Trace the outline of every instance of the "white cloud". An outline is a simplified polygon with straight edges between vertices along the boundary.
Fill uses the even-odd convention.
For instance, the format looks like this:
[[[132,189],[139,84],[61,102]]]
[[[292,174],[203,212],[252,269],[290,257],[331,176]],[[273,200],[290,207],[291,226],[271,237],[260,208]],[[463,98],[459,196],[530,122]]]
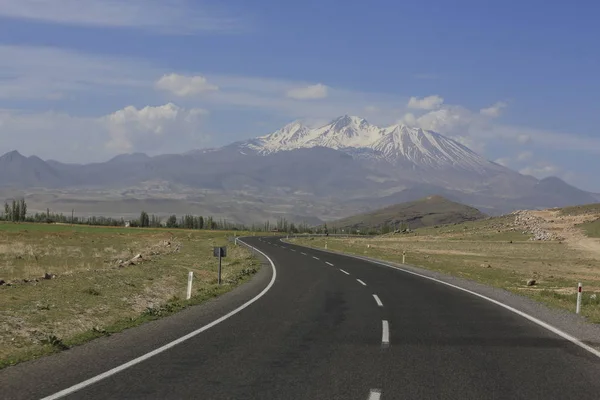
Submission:
[[[412,97],[410,98],[407,106],[412,109],[429,110],[433,110],[438,108],[444,103],[444,99],[437,95],[428,96],[423,98]]]
[[[555,176],[560,170],[560,168],[554,165],[546,163],[540,163],[534,166],[529,166],[524,168],[519,171],[522,174],[527,175],[531,175],[539,179],[545,178],[551,176]]]
[[[517,142],[521,144],[530,144],[532,141],[531,136],[526,134],[521,134],[516,137]]]
[[[463,107],[457,106],[444,106],[443,108],[417,116],[412,113],[408,113],[403,116],[399,122],[410,126],[433,131],[448,136],[472,150],[479,153],[484,153],[486,148],[486,142],[476,133],[485,129],[486,122],[483,118]]]
[[[494,118],[499,117],[501,114],[503,109],[507,107],[507,104],[504,102],[498,102],[492,106],[488,108],[481,109],[480,112],[483,115]]]
[[[186,76],[173,73],[172,74],[164,75],[156,82],[156,87],[161,90],[167,91],[182,97],[187,96],[191,96],[206,92],[210,92],[219,90],[218,86],[211,84],[209,84],[206,78],[202,76]]]
[[[486,152],[487,146],[486,142],[477,138],[464,135],[451,135],[450,138],[454,140],[473,151],[482,155]]]
[[[328,97],[328,87],[320,83],[318,84],[312,85],[305,87],[294,88],[287,91],[287,97],[299,100],[320,99]]]
[[[517,159],[519,161],[526,161],[531,159],[533,155],[533,153],[529,151],[525,151],[518,154]]]
[[[464,107],[456,106],[445,106],[444,108],[426,113],[418,117],[411,113],[405,114],[403,120],[406,124],[428,130],[432,130],[447,135],[463,135],[468,134],[469,130],[477,121],[477,117],[470,111]]]
[[[511,162],[511,159],[507,157],[503,157],[505,158],[499,158],[494,161],[496,163],[506,167],[509,167]]]
[[[413,127],[421,127],[418,122],[417,117],[412,113],[407,113],[397,122]]]
[[[0,7],[0,16],[19,19],[34,20],[74,26],[96,26],[143,29],[168,34],[186,34],[206,31],[217,32],[240,31],[245,29],[246,22],[237,17],[225,17],[223,12],[215,13],[209,13],[206,8],[191,0],[2,0]]]
[[[118,152],[145,151],[159,149],[169,141],[177,140],[184,136],[192,136],[198,133],[198,129],[203,117],[209,113],[205,110],[199,109],[184,109],[172,103],[153,107],[147,106],[139,110],[133,106],[128,106],[101,119],[106,125],[110,137],[107,147]]]
[[[51,158],[67,162],[93,162],[102,161],[121,152],[140,151],[152,154],[171,152],[182,152],[205,145],[210,138],[203,133],[202,127],[207,114],[205,110],[194,108],[188,109],[169,103],[161,106],[147,106],[140,109],[130,106],[101,117],[79,117],[64,113],[50,112],[36,113],[13,110],[0,110],[0,153],[15,149],[30,154],[35,154],[43,158]]]
[[[46,143],[49,149],[55,149],[53,157],[71,156],[53,144],[80,140],[81,132],[87,131],[84,125],[76,125],[74,113],[104,115],[132,103],[139,107],[148,104],[160,104],[162,96],[156,90],[156,81],[172,73],[188,77],[198,76],[193,72],[178,72],[158,67],[141,60],[94,55],[46,47],[0,46],[0,107],[23,107],[22,99],[33,99],[51,102],[54,110],[68,110],[72,117],[64,124],[79,127],[73,130],[73,136],[57,122],[57,114],[46,125],[42,122],[51,117],[40,114],[34,119],[39,122],[39,134],[29,132],[32,141],[18,142],[21,125],[26,128],[31,125],[33,116],[11,118],[12,134],[0,135],[0,147],[5,148],[11,143],[20,143],[19,149],[34,148],[45,154],[49,152],[37,143]],[[206,84],[217,86],[220,90],[211,92],[210,96],[180,97],[181,105],[187,109],[200,108],[233,113],[239,110],[256,110],[265,114],[265,119],[289,120],[296,119],[331,119],[342,114],[363,115],[367,106],[376,107],[379,111],[367,116],[370,122],[379,125],[392,124],[400,118],[407,124],[437,131],[451,137],[478,152],[501,141],[508,146],[530,145],[537,148],[578,151],[600,155],[600,138],[561,132],[550,132],[520,126],[500,125],[487,116],[460,106],[442,104],[435,110],[414,110],[409,114],[398,104],[407,104],[408,98],[383,93],[354,91],[338,88],[327,88],[327,98],[323,101],[301,101],[281,96],[288,91],[309,86],[307,82],[232,75],[206,74]],[[232,135],[222,140],[229,141],[244,139],[255,133],[246,131],[236,136]],[[75,102],[77,111],[70,111]],[[44,141],[46,137],[52,137],[51,141]],[[106,131],[99,136],[106,138]],[[34,103],[38,110],[40,103]]]

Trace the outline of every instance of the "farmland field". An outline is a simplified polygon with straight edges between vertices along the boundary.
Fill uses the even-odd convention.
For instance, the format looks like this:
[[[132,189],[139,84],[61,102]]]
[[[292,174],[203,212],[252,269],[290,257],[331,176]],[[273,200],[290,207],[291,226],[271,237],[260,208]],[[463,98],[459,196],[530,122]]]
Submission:
[[[0,284],[0,289],[0,367],[81,343],[93,338],[121,330],[178,310],[190,304],[195,304],[230,290],[256,272],[260,265],[245,248],[227,242],[227,236],[233,236],[233,232],[171,229],[151,229],[75,226],[52,224],[24,224],[0,223]],[[223,259],[223,285],[217,285],[217,260],[213,258],[212,247],[228,245],[227,258]],[[194,271],[193,299],[185,301],[188,271]]]

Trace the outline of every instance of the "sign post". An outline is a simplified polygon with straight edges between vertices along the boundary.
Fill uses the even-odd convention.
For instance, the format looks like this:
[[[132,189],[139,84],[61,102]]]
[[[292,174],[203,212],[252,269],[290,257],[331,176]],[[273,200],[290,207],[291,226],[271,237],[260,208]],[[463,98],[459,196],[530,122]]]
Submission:
[[[218,274],[218,284],[221,285],[222,267],[222,258],[227,256],[226,255],[226,247],[214,247],[213,251],[213,255],[219,259]]]

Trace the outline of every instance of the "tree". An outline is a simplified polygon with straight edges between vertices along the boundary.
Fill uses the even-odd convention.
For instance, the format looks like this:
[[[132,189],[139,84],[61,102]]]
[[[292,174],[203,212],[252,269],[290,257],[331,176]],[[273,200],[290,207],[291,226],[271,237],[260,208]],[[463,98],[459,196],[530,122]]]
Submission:
[[[172,215],[167,219],[166,224],[166,226],[169,228],[175,228],[178,226],[177,223],[177,219],[176,215]]]
[[[20,207],[19,203],[15,200],[13,200],[12,213],[12,221],[14,222],[18,222],[20,217]]]
[[[198,229],[203,229],[204,227],[204,219],[201,215],[199,218],[198,225]]]
[[[19,220],[23,222],[26,220],[27,210],[27,206],[24,198],[22,198],[20,202],[20,211]]]
[[[148,213],[144,211],[142,211],[140,215],[139,226],[142,227],[149,227],[150,225],[150,219]]]
[[[5,202],[4,207],[4,211],[5,215],[4,217],[5,221],[13,220],[12,219],[12,211],[11,206],[7,203],[9,202]]]

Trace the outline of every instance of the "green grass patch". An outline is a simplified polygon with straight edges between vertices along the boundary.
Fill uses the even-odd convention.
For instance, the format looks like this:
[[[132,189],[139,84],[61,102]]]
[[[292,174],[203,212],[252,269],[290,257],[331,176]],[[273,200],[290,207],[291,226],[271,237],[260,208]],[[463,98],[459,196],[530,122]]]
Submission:
[[[597,219],[597,220],[577,225],[577,227],[581,228],[588,237],[596,238],[600,238],[600,219]]]
[[[567,207],[560,209],[559,215],[572,216],[582,215],[587,214],[600,213],[600,203],[593,203],[595,204],[590,204],[577,206]]]

